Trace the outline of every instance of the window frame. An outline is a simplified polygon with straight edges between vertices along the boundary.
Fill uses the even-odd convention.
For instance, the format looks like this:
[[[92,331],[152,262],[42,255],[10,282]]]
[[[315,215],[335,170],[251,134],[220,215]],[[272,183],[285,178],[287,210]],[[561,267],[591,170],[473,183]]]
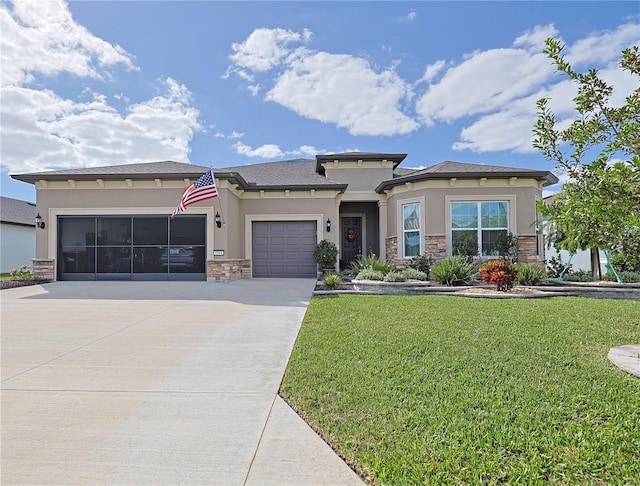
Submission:
[[[399,258],[407,260],[424,253],[424,238],[426,209],[425,198],[423,197],[398,200],[397,211],[397,219],[398,251],[397,251]],[[418,228],[419,250],[417,255],[407,255],[407,249],[405,243],[405,232],[415,232],[416,229],[405,230],[404,225],[404,206],[413,205],[417,203],[419,212],[418,219],[419,228]]]
[[[476,232],[476,256],[480,258],[487,259],[495,258],[495,255],[482,255],[482,231],[488,231],[505,230],[515,233],[516,223],[515,215],[516,213],[516,195],[497,195],[496,194],[483,196],[476,195],[462,196],[445,196],[446,209],[447,251],[448,255],[453,255],[453,235],[454,231],[458,231],[471,230]],[[488,227],[484,228],[482,225],[482,203],[507,203],[507,228]],[[475,203],[476,207],[478,220],[476,228],[460,228],[454,229],[452,225],[453,221],[452,210],[453,212],[453,203]]]

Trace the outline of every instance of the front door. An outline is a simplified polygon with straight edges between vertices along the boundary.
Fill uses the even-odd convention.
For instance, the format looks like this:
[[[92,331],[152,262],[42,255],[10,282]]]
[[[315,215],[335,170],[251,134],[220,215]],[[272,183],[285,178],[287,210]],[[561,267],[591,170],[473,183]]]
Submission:
[[[349,268],[351,262],[357,259],[362,252],[362,217],[346,216],[341,218],[341,260],[340,264],[341,269],[345,269]]]

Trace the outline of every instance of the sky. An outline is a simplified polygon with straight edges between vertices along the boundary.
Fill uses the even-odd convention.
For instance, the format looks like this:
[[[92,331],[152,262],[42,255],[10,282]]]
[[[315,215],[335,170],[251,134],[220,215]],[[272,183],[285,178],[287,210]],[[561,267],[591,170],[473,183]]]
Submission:
[[[542,51],[546,37],[558,37],[566,46],[566,57],[576,70],[598,69],[602,78],[614,86],[611,104],[620,105],[638,82],[617,67],[622,49],[640,44],[640,8],[637,1],[441,2],[348,2],[82,1],[9,1],[0,2],[1,73],[0,78],[0,195],[35,202],[34,186],[10,178],[8,174],[169,160],[219,168],[351,151],[409,154],[401,167],[424,168],[446,160],[553,171],[555,166],[532,148],[532,128],[536,120],[536,100],[546,96],[562,127],[572,120],[575,85],[558,72]]]

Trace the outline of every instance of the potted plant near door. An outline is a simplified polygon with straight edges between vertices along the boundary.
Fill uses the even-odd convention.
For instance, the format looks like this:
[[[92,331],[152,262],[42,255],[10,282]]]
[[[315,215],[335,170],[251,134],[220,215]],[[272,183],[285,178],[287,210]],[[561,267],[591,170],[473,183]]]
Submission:
[[[327,273],[327,271],[334,271],[338,252],[337,246],[331,241],[325,239],[316,244],[314,251],[314,258],[323,271],[323,273]]]

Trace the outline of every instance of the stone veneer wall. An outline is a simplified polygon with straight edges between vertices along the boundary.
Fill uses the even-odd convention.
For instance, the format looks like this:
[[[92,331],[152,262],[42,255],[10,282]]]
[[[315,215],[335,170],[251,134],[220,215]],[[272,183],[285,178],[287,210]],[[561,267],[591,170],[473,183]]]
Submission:
[[[535,235],[531,236],[526,236],[520,235],[518,239],[518,259],[519,263],[540,263],[542,257],[537,254],[537,238]]]
[[[432,257],[434,263],[438,262],[448,257],[447,250],[446,235],[430,235],[425,237],[425,252]]]
[[[32,268],[35,279],[40,280],[44,280],[55,281],[55,259],[32,259]]]
[[[241,279],[249,279],[252,277],[250,260],[239,259],[237,260],[207,260],[207,282],[229,282]]]
[[[397,241],[397,237],[388,237],[385,241],[385,260],[392,263],[396,265],[398,264],[397,259],[398,252]]]

